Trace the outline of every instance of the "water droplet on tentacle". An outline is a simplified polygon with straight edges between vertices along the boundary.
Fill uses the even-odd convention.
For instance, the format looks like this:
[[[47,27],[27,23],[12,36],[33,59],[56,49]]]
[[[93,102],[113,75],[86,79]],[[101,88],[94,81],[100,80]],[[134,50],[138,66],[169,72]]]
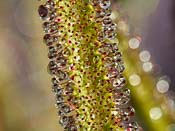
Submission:
[[[112,86],[116,89],[120,89],[124,87],[126,83],[126,82],[125,78],[121,75],[120,76],[116,76],[118,77],[112,79],[111,82],[112,82]]]
[[[114,98],[116,103],[116,105],[123,105],[128,103],[130,99],[130,90],[129,89],[125,89],[123,90],[121,91],[123,92],[117,92],[114,94]]]
[[[131,123],[127,123],[126,130],[127,131],[134,131],[132,130],[137,131],[143,131],[141,127],[136,123],[138,122],[129,122]]]
[[[52,88],[53,92],[57,92],[57,89],[61,89],[61,87],[60,87],[58,82],[56,78],[54,76],[51,80],[52,84]]]
[[[57,107],[60,103],[64,103],[65,102],[64,98],[65,97],[61,95],[57,95],[56,100]]]
[[[129,121],[130,120],[133,115],[134,117],[135,112],[134,108],[130,106],[129,107],[123,108],[117,108],[116,111],[118,111],[119,115],[120,118],[124,121]],[[118,106],[117,105],[117,107],[118,107]]]
[[[99,49],[98,51],[103,54],[105,55],[114,54],[117,50],[118,52],[118,49],[116,45],[108,44],[109,43],[104,43]]]
[[[66,66],[67,62],[67,59],[66,58],[61,56],[62,57],[58,57],[56,60],[58,67],[59,68],[67,67]]]
[[[68,80],[68,76],[67,72],[65,72],[61,70],[57,70],[56,75],[59,82],[64,82]]]
[[[108,69],[108,77],[111,78],[115,77],[119,75],[119,73],[117,69],[113,67],[112,67]]]
[[[52,91],[54,92],[58,95],[63,95],[63,88],[57,83],[55,84],[53,84],[52,87]],[[53,78],[52,79],[53,81]]]
[[[57,36],[53,36],[49,34],[45,34],[43,38],[44,43],[48,46],[54,45],[52,44],[57,41],[58,41],[58,37]]]
[[[125,69],[124,64],[122,60],[119,61],[118,60],[115,64],[115,68],[119,71],[118,72],[122,73]]]
[[[116,28],[115,27],[113,28],[114,27],[108,28],[110,27],[105,27],[104,30],[104,37],[108,39],[114,39],[116,36]]]
[[[99,5],[99,1],[97,0],[90,0],[91,4],[94,6],[98,6]]]
[[[143,131],[143,129],[139,126],[137,122],[122,122],[118,124],[120,125],[119,126],[124,128],[124,131]]]
[[[70,125],[74,123],[75,121],[73,117],[74,116],[62,116],[60,119],[59,123],[65,128]]]
[[[49,48],[48,58],[51,59],[52,59],[56,58],[57,54],[57,49],[55,47],[51,46]]]
[[[111,9],[105,9],[107,10],[103,9],[102,10],[98,10],[97,9],[95,18],[96,20],[101,19],[102,22],[103,19],[101,18],[109,17],[111,14]]]
[[[114,61],[119,62],[117,61],[121,61],[122,57],[121,53],[119,52],[115,52],[113,57]]]
[[[99,4],[102,9],[106,9],[110,7],[111,3],[111,1],[109,0],[100,0],[100,3]]]
[[[58,24],[55,22],[44,22],[43,24],[43,28],[45,33],[49,33],[53,34],[58,32]]]
[[[48,16],[49,13],[48,8],[43,5],[40,5],[38,9],[38,12],[41,18],[44,19]]]
[[[56,15],[55,14],[55,8],[46,4],[47,5],[40,5],[38,9],[38,13],[41,19],[44,20],[53,20],[54,19]]]
[[[52,0],[47,0],[46,5],[52,7],[56,6],[55,5],[55,2]]]
[[[72,111],[71,107],[68,105],[65,104],[63,105],[59,108],[58,115],[62,116],[65,115],[66,115]]]
[[[56,74],[57,70],[58,66],[57,68],[57,63],[54,61],[50,61],[48,65],[48,69],[47,67],[48,71],[48,73],[52,75]]]
[[[68,130],[66,131],[78,131],[77,127],[74,125],[70,125],[64,129]]]
[[[108,17],[107,17],[103,19],[103,26],[107,26],[108,25],[109,26],[113,24],[112,19]]]

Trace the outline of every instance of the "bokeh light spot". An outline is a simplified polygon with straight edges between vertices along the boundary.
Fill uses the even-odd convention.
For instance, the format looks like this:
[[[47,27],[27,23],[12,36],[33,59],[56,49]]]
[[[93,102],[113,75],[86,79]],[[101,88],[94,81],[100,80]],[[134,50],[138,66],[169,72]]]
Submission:
[[[151,56],[150,52],[145,50],[143,51],[141,51],[139,55],[140,60],[143,62],[148,62],[150,60]]]
[[[153,65],[151,62],[147,62],[143,63],[142,67],[145,72],[149,72],[152,71]]]
[[[135,74],[133,74],[129,77],[129,81],[132,86],[137,86],[141,83],[141,79],[139,75]]]
[[[140,41],[136,38],[131,38],[129,41],[129,47],[132,49],[137,49],[139,47],[140,43]]]
[[[156,85],[158,92],[162,93],[166,93],[168,91],[169,87],[169,82],[165,80],[159,80]]]
[[[155,108],[151,108],[149,112],[150,118],[153,120],[157,120],[161,118],[162,116],[162,110],[158,107],[153,107]]]

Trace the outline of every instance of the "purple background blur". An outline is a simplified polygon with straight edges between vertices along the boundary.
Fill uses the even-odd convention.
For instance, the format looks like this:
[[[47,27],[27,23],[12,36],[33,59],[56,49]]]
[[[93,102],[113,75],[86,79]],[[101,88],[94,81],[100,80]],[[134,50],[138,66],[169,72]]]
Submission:
[[[156,12],[150,16],[149,15],[148,24],[148,28],[146,31],[147,35],[145,35],[145,38],[143,42],[143,47],[151,52],[153,58],[156,64],[160,65],[161,69],[161,73],[170,77],[171,83],[170,90],[174,90],[175,92],[175,1],[173,0],[160,0],[160,2],[156,10]]]

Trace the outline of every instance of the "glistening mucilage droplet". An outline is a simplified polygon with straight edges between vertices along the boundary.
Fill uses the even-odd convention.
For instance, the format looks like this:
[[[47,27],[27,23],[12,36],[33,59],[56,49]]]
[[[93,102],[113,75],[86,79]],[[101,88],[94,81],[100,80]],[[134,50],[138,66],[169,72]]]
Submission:
[[[129,89],[125,89],[120,92],[114,92],[114,98],[117,106],[118,105],[124,105],[128,103],[130,99],[130,90]]]
[[[40,5],[38,11],[39,14],[42,19],[46,18],[47,17],[49,12],[47,8],[48,7],[43,6],[45,5]]]
[[[45,33],[49,33],[53,34],[58,32],[58,26],[56,22],[44,22],[43,25],[43,29]]]
[[[108,9],[110,7],[111,3],[111,1],[109,0],[99,0],[99,4],[102,9]]]

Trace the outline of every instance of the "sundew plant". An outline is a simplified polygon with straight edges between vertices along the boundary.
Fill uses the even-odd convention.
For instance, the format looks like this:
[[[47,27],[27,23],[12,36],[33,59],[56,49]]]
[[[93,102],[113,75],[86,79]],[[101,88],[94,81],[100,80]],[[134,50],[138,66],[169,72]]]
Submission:
[[[130,90],[125,87],[126,81],[122,74],[124,70],[124,66],[121,53],[118,48],[117,31],[117,25],[111,20],[111,1],[109,0],[43,0],[44,2],[39,6],[38,11],[40,17],[43,21],[42,27],[45,33],[43,39],[45,44],[48,48],[48,59],[49,57],[48,71],[52,77],[52,89],[55,94],[56,100],[56,106],[58,110],[59,122],[61,124],[65,131],[140,131],[141,129],[135,121],[131,118],[135,112],[132,106],[128,105],[130,98]]]

